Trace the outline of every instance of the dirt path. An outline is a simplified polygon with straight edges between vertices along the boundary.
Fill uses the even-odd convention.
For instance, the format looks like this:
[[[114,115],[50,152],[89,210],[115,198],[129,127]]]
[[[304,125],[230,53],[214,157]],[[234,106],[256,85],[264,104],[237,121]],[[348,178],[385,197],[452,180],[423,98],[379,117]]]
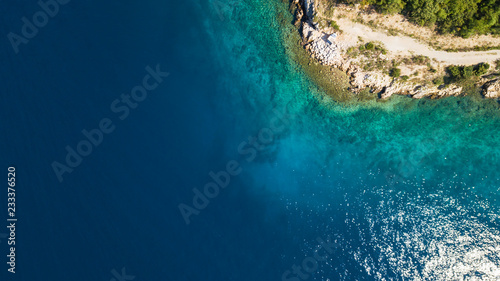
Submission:
[[[415,39],[407,36],[390,36],[383,32],[379,31],[375,31],[368,27],[359,23],[355,23],[347,19],[338,19],[337,23],[343,32],[342,36],[338,39],[345,40],[346,46],[356,46],[359,36],[365,41],[377,41],[383,43],[391,55],[423,55],[441,62],[446,65],[452,64],[457,65],[469,65],[484,62],[492,62],[500,58],[500,50],[461,52],[454,52],[438,51],[431,48],[427,45],[421,43]]]

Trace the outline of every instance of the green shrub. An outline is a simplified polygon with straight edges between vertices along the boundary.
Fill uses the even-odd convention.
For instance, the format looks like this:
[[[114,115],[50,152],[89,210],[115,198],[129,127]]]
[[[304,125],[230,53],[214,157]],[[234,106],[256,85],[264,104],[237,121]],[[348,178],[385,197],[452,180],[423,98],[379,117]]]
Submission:
[[[398,13],[402,11],[405,5],[405,1],[403,0],[378,0],[374,1],[367,1],[370,3],[377,4],[375,5],[378,11],[385,14],[391,14]]]
[[[447,67],[447,71],[451,78],[457,80],[461,78],[461,67],[454,65]]]
[[[446,71],[453,82],[454,81],[465,80],[470,78],[474,76],[480,76],[485,74],[489,68],[489,64],[485,63],[481,63],[473,66],[458,66],[454,65],[447,67]]]
[[[394,67],[392,68],[391,68],[390,72],[390,76],[395,78],[400,76],[401,74],[401,69]]]
[[[360,50],[358,51],[364,51],[365,50],[365,46],[364,45],[360,45],[358,49]]]
[[[486,74],[490,66],[488,63],[480,63],[474,67],[474,75],[479,76]]]
[[[376,47],[375,46],[372,42],[369,42],[365,44],[365,48],[368,50],[372,50]]]
[[[340,30],[340,28],[336,22],[332,20],[332,21],[329,22],[329,26],[334,29],[338,31]]]
[[[416,64],[423,65],[430,62],[430,58],[426,56],[420,55],[416,56],[414,56],[411,58],[412,62]]]
[[[474,66],[466,66],[462,68],[462,77],[465,79],[467,79],[473,76],[475,72],[474,71]]]
[[[444,78],[442,77],[438,77],[432,80],[433,84],[437,85],[441,85],[444,84]]]
[[[407,81],[409,78],[409,76],[407,75],[403,75],[405,76],[401,76],[401,78],[403,81]]]

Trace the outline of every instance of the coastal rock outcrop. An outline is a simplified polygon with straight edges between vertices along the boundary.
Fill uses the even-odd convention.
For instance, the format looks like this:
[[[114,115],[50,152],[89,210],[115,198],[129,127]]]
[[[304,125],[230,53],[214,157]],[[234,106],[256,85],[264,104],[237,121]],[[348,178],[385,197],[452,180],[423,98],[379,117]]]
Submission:
[[[483,90],[484,96],[487,98],[500,98],[500,79],[496,79],[488,82],[484,85]]]
[[[305,10],[305,14],[309,20],[313,21],[312,20],[314,16],[314,0],[303,0],[304,10]]]
[[[356,70],[351,70],[356,67],[350,66],[351,71],[350,73],[351,80],[350,78],[351,90],[356,92],[360,92],[362,90],[366,88],[371,88],[371,92],[379,92],[392,83],[392,78],[389,77],[380,73],[372,72],[364,72]]]
[[[342,64],[343,60],[341,56],[340,51],[338,47],[334,41],[336,34],[328,34],[321,32],[317,30],[308,22],[304,22],[302,28],[302,37],[307,43],[306,47],[323,65],[339,66]]]
[[[314,53],[316,58],[324,64],[327,65],[334,65],[332,66],[340,65],[342,61],[342,56],[341,58],[340,52],[337,46],[333,43],[328,42],[323,36],[311,42],[309,46],[310,50]]]
[[[463,92],[463,87],[453,85],[450,86],[440,90],[437,92],[437,96],[441,97],[450,96],[457,96],[462,94]]]
[[[300,26],[304,46],[311,54],[315,58],[322,64],[334,67],[346,73],[349,79],[350,86],[349,88],[352,92],[357,93],[369,88],[371,93],[377,93],[381,99],[386,99],[395,94],[408,96],[417,99],[426,97],[437,98],[449,96],[457,96],[463,93],[463,88],[459,86],[451,84],[444,87],[443,85],[439,86],[424,82],[414,82],[390,77],[388,74],[381,71],[365,71],[359,64],[361,60],[346,56],[347,46],[343,40],[345,40],[342,33],[329,33],[333,29],[321,29],[319,24],[313,22],[314,10],[315,5],[314,0],[294,0],[293,4],[297,7],[296,18]],[[483,81],[483,93],[486,98],[500,98],[500,79],[487,82]],[[380,55],[378,59],[385,60],[386,55]]]
[[[323,33],[318,31],[308,22],[304,22],[302,26],[302,38],[308,43],[309,43],[318,39],[321,38],[321,37]]]
[[[425,85],[417,85],[409,83],[396,82],[387,87],[380,95],[382,99],[386,99],[395,94],[399,94],[408,95],[413,98],[418,99],[426,97],[435,97],[456,96],[461,95],[463,88],[458,86],[454,86],[454,85],[441,89],[435,86]]]
[[[382,99],[386,99],[390,97],[395,94],[409,94],[409,92],[413,90],[416,87],[413,85],[406,85],[402,83],[392,82],[389,86],[384,89],[380,96]]]

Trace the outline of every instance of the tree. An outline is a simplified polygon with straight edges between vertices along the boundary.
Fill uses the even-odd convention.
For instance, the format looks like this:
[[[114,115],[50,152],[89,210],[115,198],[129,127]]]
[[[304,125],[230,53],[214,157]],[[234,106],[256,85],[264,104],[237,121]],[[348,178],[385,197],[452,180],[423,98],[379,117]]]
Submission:
[[[376,0],[376,6],[378,6],[378,10],[383,13],[390,14],[400,13],[403,9],[405,7],[405,3],[404,0]]]
[[[462,67],[462,78],[466,79],[472,77],[474,74],[474,67],[472,66],[464,66],[466,67]]]
[[[480,63],[474,67],[474,75],[479,76],[486,74],[490,66],[488,63]]]
[[[461,78],[461,70],[459,66],[454,65],[447,67],[447,72],[448,72],[452,79],[457,80]]]
[[[445,33],[452,33],[464,37],[468,37],[474,34],[500,34],[500,0],[338,0],[341,2],[350,4],[361,3],[373,5],[379,12],[387,14],[401,13],[407,16],[411,22],[424,26],[436,26],[438,31]]]

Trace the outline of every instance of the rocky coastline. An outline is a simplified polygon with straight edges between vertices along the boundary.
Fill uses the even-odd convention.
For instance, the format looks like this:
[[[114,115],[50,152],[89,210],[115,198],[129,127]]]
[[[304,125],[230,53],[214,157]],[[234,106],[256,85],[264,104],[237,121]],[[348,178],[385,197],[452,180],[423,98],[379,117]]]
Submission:
[[[395,94],[407,96],[418,99],[427,97],[432,98],[438,98],[462,95],[464,91],[463,87],[454,84],[442,85],[436,85],[429,83],[417,83],[394,78],[381,71],[366,71],[361,67],[354,63],[353,59],[346,55],[346,49],[336,32],[332,33],[320,27],[318,23],[314,22],[315,6],[314,0],[294,0],[290,3],[295,9],[295,25],[299,28],[304,47],[310,54],[314,58],[324,65],[334,67],[345,73],[349,79],[349,91],[357,93],[369,88],[371,93],[376,93],[380,99],[386,99]],[[482,78],[478,81],[476,86],[481,88],[482,95],[486,98],[496,99],[500,98],[500,78],[492,79]]]

